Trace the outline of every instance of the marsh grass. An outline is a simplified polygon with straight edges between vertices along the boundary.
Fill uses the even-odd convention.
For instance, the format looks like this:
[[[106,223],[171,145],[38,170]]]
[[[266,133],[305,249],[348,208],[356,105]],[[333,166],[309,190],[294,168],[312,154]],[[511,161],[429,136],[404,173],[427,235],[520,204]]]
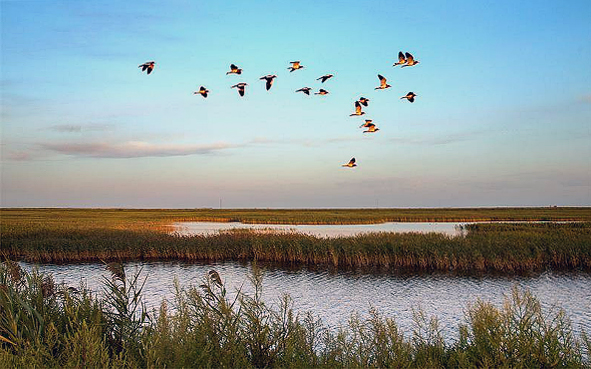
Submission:
[[[142,279],[139,274],[127,276],[121,265],[111,264],[112,279],[106,279],[104,297],[93,295],[83,288],[74,292],[64,286],[56,286],[50,276],[22,271],[16,263],[6,262],[0,266],[0,363],[1,367],[102,367],[109,368],[204,367],[271,368],[279,367],[308,368],[395,367],[399,368],[488,367],[524,368],[541,367],[589,367],[589,339],[585,333],[580,337],[574,336],[569,322],[563,311],[544,313],[537,299],[528,292],[514,288],[501,309],[480,300],[467,307],[465,322],[459,326],[457,337],[443,337],[435,318],[426,317],[420,310],[415,313],[415,329],[409,333],[400,332],[394,319],[380,315],[374,308],[366,319],[353,312],[347,325],[330,330],[310,314],[294,314],[289,296],[283,296],[276,304],[268,305],[261,300],[262,273],[255,266],[251,279],[255,291],[251,296],[240,291],[227,291],[223,279],[215,270],[204,276],[202,285],[183,288],[176,283],[175,301],[163,302],[159,310],[147,316],[144,308],[132,309],[141,305]]]
[[[90,209],[46,208],[23,209],[5,208],[1,209],[3,227],[21,223],[27,223],[33,226],[48,225],[52,227],[99,228],[134,229],[151,227],[156,229],[165,230],[165,226],[175,222],[190,221],[225,222],[236,222],[266,224],[366,224],[390,222],[453,222],[498,221],[591,221],[591,207],[560,207],[508,208],[456,208],[406,209],[402,208],[366,209]]]
[[[39,226],[15,222],[8,228],[3,228],[1,252],[5,258],[35,262],[73,262],[127,260],[155,260],[220,261],[224,260],[257,261],[304,265],[322,265],[341,268],[358,267],[376,267],[396,270],[518,273],[551,269],[562,270],[591,270],[591,222],[563,223],[495,223],[466,225],[464,236],[454,237],[437,233],[372,233],[349,237],[323,238],[292,232],[261,232],[250,230],[233,230],[210,235],[179,236],[150,229],[135,228],[123,229],[55,226],[51,224]]]

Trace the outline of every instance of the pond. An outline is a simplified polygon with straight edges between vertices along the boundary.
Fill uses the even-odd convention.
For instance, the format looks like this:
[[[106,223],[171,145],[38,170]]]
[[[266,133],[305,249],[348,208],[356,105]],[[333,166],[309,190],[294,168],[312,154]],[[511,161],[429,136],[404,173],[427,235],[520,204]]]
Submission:
[[[263,231],[286,232],[296,232],[308,234],[320,237],[332,237],[353,236],[366,233],[379,232],[420,232],[422,233],[433,232],[445,233],[451,236],[457,236],[462,234],[461,225],[466,223],[426,222],[391,222],[375,224],[349,224],[327,225],[299,225],[267,224],[248,224],[237,222],[222,223],[218,222],[178,222],[173,225],[174,228],[173,233],[184,236],[195,235],[209,235],[224,231],[235,229],[247,229]]]
[[[546,311],[563,308],[572,321],[575,332],[591,332],[591,274],[550,272],[526,276],[461,276],[441,273],[416,275],[385,272],[352,271],[280,267],[272,265],[263,265],[263,300],[270,304],[277,304],[282,294],[289,294],[293,299],[295,311],[301,313],[310,311],[327,325],[334,328],[345,323],[352,312],[358,312],[363,317],[367,317],[370,307],[376,307],[380,313],[394,318],[405,334],[412,332],[413,322],[413,310],[422,309],[427,316],[437,316],[446,337],[456,338],[458,324],[464,322],[464,313],[468,305],[480,299],[501,307],[505,296],[510,295],[513,285],[529,289],[540,301]],[[252,267],[250,263],[225,262],[212,264],[177,262],[131,262],[125,264],[127,273],[131,274],[140,269],[147,278],[144,294],[145,301],[149,308],[157,308],[163,300],[173,301],[173,281],[177,277],[181,286],[199,285],[207,272],[212,269],[217,270],[231,292],[241,287],[247,293],[253,290],[248,280]],[[110,277],[103,264],[79,264],[57,265],[45,264],[39,266],[40,271],[53,273],[57,282],[63,282],[71,286],[79,286],[81,280],[91,289],[98,292],[102,290],[102,277]],[[27,268],[32,268],[30,264],[22,264]]]

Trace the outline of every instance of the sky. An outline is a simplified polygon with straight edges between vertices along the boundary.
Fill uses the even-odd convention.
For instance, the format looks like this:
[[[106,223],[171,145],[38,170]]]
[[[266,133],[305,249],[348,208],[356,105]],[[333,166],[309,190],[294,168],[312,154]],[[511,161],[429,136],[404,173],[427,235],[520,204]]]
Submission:
[[[9,207],[219,208],[246,208],[564,206],[591,206],[591,2],[587,0],[522,2],[508,1],[247,1],[1,1],[1,138],[0,206]],[[408,68],[393,67],[399,51],[410,52],[421,63]],[[356,100],[363,95],[371,100],[362,117],[350,117]],[[324,96],[294,93],[303,86],[330,91]],[[359,127],[367,117],[381,130],[366,134]],[[273,87],[267,92],[259,76],[277,74]],[[157,66],[149,76],[137,66],[153,59]],[[392,88],[379,91],[377,74],[384,74]],[[249,83],[243,98],[231,86],[239,82]],[[232,62],[244,70],[242,75],[226,75]],[[296,59],[305,67],[290,74],[287,68]],[[203,85],[211,91],[207,98],[192,94]],[[418,95],[414,103],[399,99],[411,90]],[[315,79],[329,72],[335,76],[323,84]],[[358,162],[355,168],[340,167],[354,156]]]

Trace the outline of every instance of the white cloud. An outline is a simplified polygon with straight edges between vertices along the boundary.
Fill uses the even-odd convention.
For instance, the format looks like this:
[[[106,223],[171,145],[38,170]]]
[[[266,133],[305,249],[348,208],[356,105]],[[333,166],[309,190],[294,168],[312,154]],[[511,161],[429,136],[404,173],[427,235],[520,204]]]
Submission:
[[[103,142],[91,143],[44,143],[39,145],[44,149],[66,155],[82,157],[109,158],[159,157],[213,154],[228,149],[237,148],[241,146],[222,142],[211,144],[156,144],[138,141],[129,141],[121,143],[107,143]]]

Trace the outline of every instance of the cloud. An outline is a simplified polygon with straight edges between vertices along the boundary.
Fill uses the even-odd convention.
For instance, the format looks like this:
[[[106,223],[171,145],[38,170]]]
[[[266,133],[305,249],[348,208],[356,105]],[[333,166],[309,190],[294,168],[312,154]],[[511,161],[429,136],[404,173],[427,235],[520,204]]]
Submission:
[[[231,144],[222,142],[211,144],[194,145],[180,144],[154,144],[145,142],[133,141],[119,143],[107,143],[103,142],[93,143],[43,143],[39,145],[44,149],[66,155],[81,157],[106,158],[129,158],[152,157],[186,156],[191,155],[205,155],[212,154],[226,150],[240,147],[244,145]]]
[[[283,139],[272,139],[265,137],[257,137],[247,142],[250,145],[298,145],[306,147],[314,147],[323,146],[327,144],[335,144],[347,142],[358,141],[360,136],[343,136],[341,137],[337,137],[326,139],[313,139],[305,138]]]
[[[31,153],[25,152],[12,152],[7,155],[6,159],[10,161],[28,161],[32,159],[32,157]]]
[[[100,124],[80,125],[76,125],[64,124],[62,125],[54,125],[49,127],[49,130],[56,131],[56,132],[75,133],[90,131],[106,131],[112,129],[113,125],[107,124]]]
[[[453,134],[444,135],[440,136],[435,136],[420,138],[392,138],[391,141],[397,143],[401,144],[422,145],[432,146],[452,144],[476,139],[483,135],[486,131],[472,131],[470,132],[465,132]]]

